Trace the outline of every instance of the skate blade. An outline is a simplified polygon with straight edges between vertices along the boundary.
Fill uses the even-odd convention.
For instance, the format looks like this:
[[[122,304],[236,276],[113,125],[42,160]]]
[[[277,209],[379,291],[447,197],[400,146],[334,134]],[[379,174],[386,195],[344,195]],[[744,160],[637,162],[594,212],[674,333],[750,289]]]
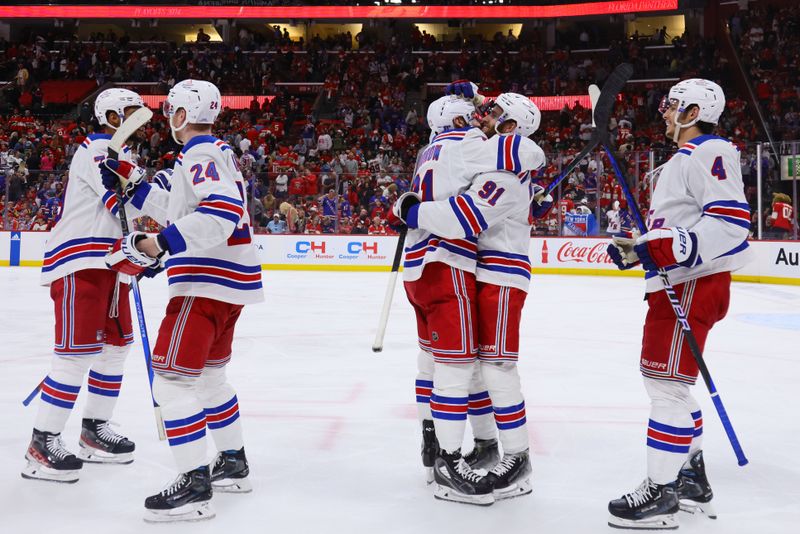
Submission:
[[[151,510],[147,509],[144,517],[144,521],[150,523],[185,522],[193,522],[207,520],[214,518],[216,514],[209,501],[195,503],[190,503],[174,509],[168,510]]]
[[[703,503],[685,499],[680,501],[680,510],[687,513],[692,514],[699,512],[711,519],[717,519],[717,515],[714,507],[711,502]]]
[[[678,529],[679,525],[676,518],[673,514],[668,514],[642,520],[628,520],[611,515],[608,520],[608,526],[619,529],[642,530],[673,530]]]
[[[104,451],[86,446],[81,442],[77,456],[85,462],[96,464],[129,464],[134,461],[132,452],[130,453],[114,454]]]
[[[247,477],[239,479],[230,479],[230,478],[212,482],[212,487],[214,492],[227,493],[247,493],[252,492],[252,484]]]
[[[532,493],[532,485],[530,479],[525,479],[525,480],[514,483],[505,488],[500,489],[496,489],[492,492],[496,501],[510,499],[523,496]]]
[[[79,479],[79,470],[72,470],[68,471],[60,470],[56,470],[47,467],[35,461],[29,460],[28,465],[22,470],[21,474],[22,478],[33,480],[39,480],[60,483],[66,483],[71,484],[76,483]]]
[[[433,467],[426,467],[426,484],[428,485],[432,484],[434,480]]]
[[[491,506],[495,501],[493,494],[473,495],[469,495],[458,492],[449,487],[443,486],[437,483],[438,484],[434,484],[434,497],[437,499],[447,501],[480,506]]]

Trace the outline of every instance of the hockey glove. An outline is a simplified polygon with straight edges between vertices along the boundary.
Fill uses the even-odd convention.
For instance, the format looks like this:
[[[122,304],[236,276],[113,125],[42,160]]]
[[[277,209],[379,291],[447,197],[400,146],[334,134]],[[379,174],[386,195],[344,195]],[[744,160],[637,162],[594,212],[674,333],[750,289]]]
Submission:
[[[115,190],[120,183],[124,194],[128,197],[132,196],[136,187],[144,180],[146,173],[145,169],[137,166],[125,161],[120,161],[113,159],[106,159],[99,164],[103,185],[110,190]]]
[[[639,258],[634,249],[638,234],[635,235],[630,232],[623,232],[612,237],[612,243],[607,246],[607,253],[619,270],[626,270],[634,267],[640,264]]]
[[[553,205],[553,197],[549,194],[545,195],[546,190],[542,186],[534,184],[532,192],[533,194],[531,208],[531,214],[533,218],[540,219],[545,217]]]
[[[681,227],[673,227],[671,228],[662,228],[650,231],[638,238],[634,246],[634,251],[638,256],[645,270],[652,271],[676,265],[687,267],[693,267],[697,261],[697,235]]]
[[[126,236],[117,240],[105,257],[105,263],[112,270],[126,274],[136,276],[148,269],[158,269],[160,266],[160,259],[151,257],[136,248],[136,243],[149,237],[144,232],[132,232]]]
[[[407,226],[410,228],[417,228],[417,216],[418,206],[420,202],[420,198],[418,194],[413,192],[406,192],[401,195],[393,205],[387,219],[388,224],[393,227],[398,227]]]
[[[171,169],[162,169],[154,174],[152,178],[152,182],[162,189],[167,191],[171,191],[171,181],[173,170]]]
[[[485,97],[479,94],[477,85],[467,80],[457,80],[447,85],[445,89],[445,94],[450,95],[455,95],[471,102],[477,106],[483,104]]]

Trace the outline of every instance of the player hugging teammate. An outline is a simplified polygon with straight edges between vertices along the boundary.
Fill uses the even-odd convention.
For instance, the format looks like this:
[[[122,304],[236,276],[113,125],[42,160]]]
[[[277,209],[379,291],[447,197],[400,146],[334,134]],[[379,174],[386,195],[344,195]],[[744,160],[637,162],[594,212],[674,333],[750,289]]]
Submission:
[[[529,98],[511,93],[500,95],[490,113],[481,119],[479,130],[473,123],[475,84],[457,82],[448,89],[463,96],[442,97],[429,107],[428,120],[433,133],[431,142],[420,154],[412,191],[401,196],[393,208],[393,215],[409,227],[404,272],[406,292],[416,314],[420,347],[417,398],[423,429],[423,464],[433,467],[434,495],[441,499],[480,505],[529,493],[531,472],[525,409],[517,367],[520,318],[530,279],[529,251],[531,215],[543,216],[552,203],[531,180],[546,161],[540,148],[527,137],[537,130],[541,114]],[[477,439],[473,452],[463,458],[460,452],[468,413]],[[494,433],[496,420],[504,455],[499,461]],[[489,469],[485,477],[476,470],[480,467]]]

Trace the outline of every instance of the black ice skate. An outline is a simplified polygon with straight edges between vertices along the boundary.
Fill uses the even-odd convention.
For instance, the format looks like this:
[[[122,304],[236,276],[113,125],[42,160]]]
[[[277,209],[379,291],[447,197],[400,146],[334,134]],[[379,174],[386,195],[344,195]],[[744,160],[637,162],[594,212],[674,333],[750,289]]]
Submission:
[[[698,451],[689,460],[680,471],[677,483],[677,491],[681,510],[692,514],[699,511],[712,519],[716,519],[717,515],[711,502],[713,498],[713,493],[706,475],[702,451]]]
[[[249,465],[245,455],[244,447],[236,451],[225,451],[218,453],[212,465],[212,469],[211,480],[214,491],[230,493],[247,493],[252,491],[252,485],[248,479],[249,471]]]
[[[426,469],[426,483],[431,484],[434,479],[433,470],[436,459],[439,453],[439,445],[435,432],[434,421],[426,419],[422,421],[422,437],[421,456],[423,465]]]
[[[80,449],[78,455],[83,461],[91,463],[124,464],[129,464],[133,462],[133,452],[135,448],[135,444],[124,436],[117,433],[112,429],[108,421],[97,419],[83,419],[79,445]]]
[[[146,498],[145,502],[146,514],[144,518],[145,522],[154,522],[199,521],[213,518],[215,513],[210,503],[212,496],[212,490],[211,477],[208,466],[203,466],[188,472],[180,474],[172,484],[158,494]]]
[[[488,470],[494,467],[500,459],[499,446],[496,438],[486,440],[480,439],[475,439],[472,451],[465,455],[464,459],[471,468],[475,470],[483,469]]]
[[[513,454],[505,454],[502,459],[495,467],[491,469],[487,475],[487,479],[493,488],[493,494],[496,500],[508,499],[528,494],[532,492],[530,477],[532,472],[528,450]]]
[[[608,521],[608,525],[615,528],[652,530],[675,529],[679,526],[675,515],[679,510],[679,504],[676,489],[674,483],[666,485],[657,485],[648,478],[634,491],[610,502],[608,507],[611,514]]]
[[[22,478],[34,479],[65,483],[74,483],[78,481],[83,462],[65,448],[60,433],[50,433],[34,429],[31,442],[25,455],[28,463],[21,473]]]
[[[494,503],[492,488],[486,477],[481,476],[471,469],[461,456],[460,451],[449,454],[443,450],[436,460],[434,470],[434,496],[438,499],[477,505],[486,506]]]

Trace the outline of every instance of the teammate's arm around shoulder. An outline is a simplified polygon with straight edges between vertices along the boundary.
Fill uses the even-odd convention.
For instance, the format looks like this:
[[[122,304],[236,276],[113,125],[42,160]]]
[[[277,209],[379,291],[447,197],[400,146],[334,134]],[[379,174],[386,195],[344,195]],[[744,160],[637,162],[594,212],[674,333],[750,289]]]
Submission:
[[[748,237],[750,222],[750,209],[745,197],[740,162],[740,154],[732,143],[720,139],[699,145],[687,162],[688,175],[686,176],[688,188],[698,203],[703,212],[700,221],[688,230],[697,235],[698,249],[698,256],[704,260],[708,261],[728,252],[739,246]]]
[[[477,176],[468,190],[462,194],[440,201],[423,202],[411,208],[406,221],[410,228],[422,228],[439,236],[447,238],[467,238],[472,237],[503,220],[520,202],[529,203],[529,189],[527,183],[523,184],[517,176],[509,172],[485,172]]]
[[[166,244],[170,254],[177,254],[189,250],[203,250],[217,246],[225,242],[233,233],[244,215],[244,194],[237,182],[237,178],[220,149],[214,145],[186,152],[183,160],[184,178],[190,182],[183,190],[188,191],[185,200],[187,204],[197,204],[195,210],[175,221],[161,232],[159,243]]]

